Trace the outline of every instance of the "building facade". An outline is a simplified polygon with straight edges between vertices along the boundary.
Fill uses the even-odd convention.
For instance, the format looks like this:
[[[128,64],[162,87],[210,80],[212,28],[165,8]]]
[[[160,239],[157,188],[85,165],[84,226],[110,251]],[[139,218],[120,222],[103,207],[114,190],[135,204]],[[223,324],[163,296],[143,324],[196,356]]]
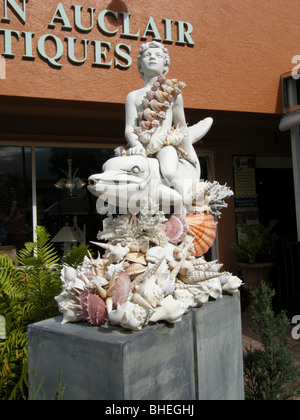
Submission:
[[[218,236],[212,255],[224,263],[224,269],[237,273],[235,255],[230,245],[237,240],[236,223],[243,220],[258,220],[265,224],[271,219],[279,219],[278,229],[284,240],[297,240],[297,231],[292,148],[290,130],[280,131],[279,126],[284,110],[284,99],[281,74],[297,70],[300,49],[298,39],[300,10],[293,0],[250,0],[190,0],[183,2],[177,0],[142,2],[138,0],[89,0],[78,4],[68,0],[0,0],[0,116],[1,120],[0,141],[0,242],[3,249],[18,249],[28,240],[32,240],[36,224],[45,225],[53,237],[67,224],[78,230],[82,243],[96,240],[97,233],[102,226],[102,219],[96,212],[96,202],[84,185],[90,175],[101,171],[102,164],[112,155],[115,147],[127,144],[124,137],[125,117],[125,100],[128,93],[144,84],[137,69],[137,54],[142,43],[153,40],[161,42],[168,48],[171,59],[169,77],[185,81],[184,100],[187,122],[191,125],[208,116],[214,119],[213,126],[202,142],[196,145],[202,168],[202,178],[228,184],[235,191],[218,224]]]

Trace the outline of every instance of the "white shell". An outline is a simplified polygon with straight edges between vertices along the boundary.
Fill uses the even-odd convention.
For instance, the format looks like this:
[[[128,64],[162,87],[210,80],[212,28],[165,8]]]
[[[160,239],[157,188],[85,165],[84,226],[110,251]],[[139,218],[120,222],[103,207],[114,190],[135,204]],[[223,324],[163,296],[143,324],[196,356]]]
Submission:
[[[174,299],[172,295],[170,295],[163,299],[160,306],[156,309],[156,310],[149,320],[149,322],[154,322],[154,323],[162,320],[166,321],[170,323],[175,323],[180,321],[182,316],[185,312],[184,308],[184,304],[183,306],[180,301]]]
[[[112,325],[120,325],[125,328],[133,330],[141,330],[144,325],[147,324],[149,318],[153,311],[150,311],[137,304],[128,301],[121,305],[118,305],[116,309],[110,312],[109,316],[109,320]]]
[[[222,290],[225,292],[232,294],[238,292],[238,291],[242,284],[242,282],[238,277],[230,275],[227,279],[226,283],[222,285]]]
[[[149,278],[145,278],[147,279],[137,287],[137,291],[151,306],[155,308],[164,297],[164,294],[162,288],[158,285],[157,281],[157,277],[158,276],[154,275]]]

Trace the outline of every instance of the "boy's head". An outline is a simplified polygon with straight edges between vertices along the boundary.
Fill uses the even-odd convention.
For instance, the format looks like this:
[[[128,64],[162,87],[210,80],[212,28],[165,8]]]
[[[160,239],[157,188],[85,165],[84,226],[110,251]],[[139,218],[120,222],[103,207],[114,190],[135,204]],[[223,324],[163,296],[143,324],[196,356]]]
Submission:
[[[152,48],[159,49],[160,49],[164,59],[164,64],[163,73],[161,73],[165,75],[168,73],[170,65],[170,59],[168,49],[164,47],[161,43],[155,41],[151,41],[142,45],[139,51],[137,66],[138,64],[138,69],[143,79],[144,75],[142,67],[142,58],[147,51],[148,50]]]

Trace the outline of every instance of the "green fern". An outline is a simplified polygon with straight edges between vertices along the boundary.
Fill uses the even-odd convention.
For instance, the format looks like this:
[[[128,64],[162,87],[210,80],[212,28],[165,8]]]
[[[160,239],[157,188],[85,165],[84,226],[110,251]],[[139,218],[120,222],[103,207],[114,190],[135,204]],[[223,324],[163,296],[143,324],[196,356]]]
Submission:
[[[27,327],[31,323],[37,322],[58,315],[58,307],[54,297],[60,293],[61,289],[60,273],[63,264],[77,267],[88,253],[88,247],[82,247],[76,248],[67,255],[61,261],[53,245],[50,241],[50,236],[44,227],[38,226],[36,231],[37,235],[37,242],[28,242],[18,254],[18,266],[16,267],[10,258],[0,254],[0,315],[4,316],[6,323],[6,340],[0,340],[0,399],[27,399],[28,381]]]
[[[83,261],[86,255],[87,256],[89,252],[88,246],[80,246],[72,250],[67,254],[62,257],[62,263],[65,265],[75,268],[79,266]]]

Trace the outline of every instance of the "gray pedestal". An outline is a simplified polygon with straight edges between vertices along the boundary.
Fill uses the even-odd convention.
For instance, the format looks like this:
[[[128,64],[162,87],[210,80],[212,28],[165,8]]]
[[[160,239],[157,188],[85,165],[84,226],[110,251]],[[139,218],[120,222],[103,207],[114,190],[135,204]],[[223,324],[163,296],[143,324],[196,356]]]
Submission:
[[[132,332],[119,327],[93,327],[86,323],[69,324],[62,326],[60,316],[28,326],[29,376],[30,389],[33,385],[38,386],[44,376],[43,384],[37,398],[53,399],[58,385],[59,372],[61,369],[61,384],[66,386],[64,396],[66,400],[226,400],[238,400],[244,398],[241,323],[239,294],[204,304],[202,308],[196,309],[183,316],[182,321],[172,325],[163,323],[145,327],[141,332]]]

